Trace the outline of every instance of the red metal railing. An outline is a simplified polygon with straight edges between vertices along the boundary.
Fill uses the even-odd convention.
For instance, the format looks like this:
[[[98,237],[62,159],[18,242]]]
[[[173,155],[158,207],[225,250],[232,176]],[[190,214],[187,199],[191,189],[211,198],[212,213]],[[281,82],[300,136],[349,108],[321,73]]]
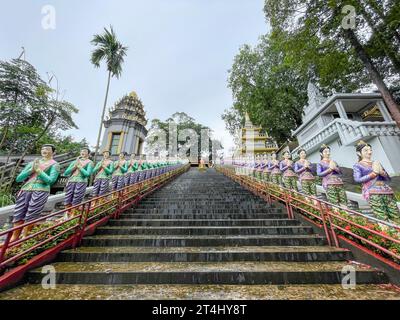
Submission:
[[[274,201],[278,201],[285,205],[289,219],[293,219],[294,215],[293,210],[295,209],[307,220],[323,229],[329,245],[338,247],[340,246],[339,239],[349,242],[371,255],[399,270],[400,270],[400,226],[391,223],[367,216],[354,210],[327,202],[312,196],[308,196],[299,192],[268,182],[260,181],[253,177],[248,175],[240,168],[237,169],[233,166],[218,166],[217,170],[239,183],[249,190],[263,198],[270,204]]]
[[[73,247],[79,245],[84,235],[87,231],[98,223],[100,219],[118,218],[121,213],[139,201],[145,196],[161,186],[174,177],[188,169],[186,165],[165,173],[124,188],[120,190],[111,192],[103,196],[97,197],[70,208],[58,211],[4,231],[0,232],[0,237],[5,237],[5,241],[0,250],[0,271],[4,271],[8,267],[23,259],[30,259],[44,251],[54,246],[61,241],[66,241]],[[30,234],[26,237],[20,239],[16,241],[10,242],[12,236],[15,231],[20,231],[29,226],[34,226]],[[68,218],[64,218],[68,211],[74,213]],[[55,220],[49,222],[53,217]],[[48,226],[42,222],[48,223]]]

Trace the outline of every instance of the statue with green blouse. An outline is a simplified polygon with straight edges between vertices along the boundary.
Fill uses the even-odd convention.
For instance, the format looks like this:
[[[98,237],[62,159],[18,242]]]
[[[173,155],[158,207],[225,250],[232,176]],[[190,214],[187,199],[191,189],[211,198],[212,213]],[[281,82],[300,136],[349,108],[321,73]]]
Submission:
[[[66,208],[70,208],[79,204],[83,201],[88,183],[89,179],[93,172],[93,162],[89,159],[90,151],[88,148],[83,148],[80,152],[80,156],[74,161],[70,164],[64,173],[64,175],[69,177],[66,187],[65,192],[65,197],[64,204]]]
[[[132,153],[131,157],[130,161],[129,161],[127,173],[125,175],[125,185],[132,185],[136,183],[137,181],[138,175],[138,171],[139,163],[136,159],[136,155]]]
[[[126,152],[121,152],[119,155],[119,159],[113,163],[114,170],[112,178],[112,187],[113,191],[122,189],[125,185],[125,174],[128,170],[128,167],[129,163],[125,158],[127,154]]]
[[[60,172],[60,168],[58,163],[53,158],[55,151],[55,146],[50,144],[44,144],[41,149],[41,157],[27,164],[20,174],[17,176],[16,181],[25,183],[17,194],[17,196],[13,218],[14,227],[36,220],[42,212],[50,193],[50,188],[58,179]],[[24,227],[26,228],[16,230],[12,236],[11,241],[17,241],[22,233],[25,238],[34,226],[34,224]]]

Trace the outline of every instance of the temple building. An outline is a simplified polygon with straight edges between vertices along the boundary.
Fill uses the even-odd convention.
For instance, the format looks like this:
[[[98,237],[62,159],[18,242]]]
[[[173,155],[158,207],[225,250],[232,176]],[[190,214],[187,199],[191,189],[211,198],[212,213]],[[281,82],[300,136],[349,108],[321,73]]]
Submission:
[[[109,110],[109,116],[104,120],[105,131],[103,137],[101,150],[110,150],[112,155],[116,155],[124,151],[131,155],[132,153],[139,155],[143,153],[143,145],[148,132],[146,128],[147,122],[143,104],[135,92],[131,92],[130,94],[123,97]]]
[[[248,155],[266,153],[270,153],[274,152],[278,150],[278,145],[273,139],[269,137],[267,132],[266,132],[260,127],[254,126],[250,119],[248,114],[246,111],[245,120],[245,124],[243,128],[241,134],[241,147],[239,150],[239,154],[244,155]]]
[[[360,139],[368,142],[373,148],[373,158],[381,162],[390,175],[400,174],[400,130],[388,111],[380,93],[336,93],[327,99],[322,97],[314,85],[309,82],[308,91],[308,106],[304,109],[302,125],[291,133],[298,139],[299,147],[292,151],[292,155],[296,157],[297,151],[301,148],[307,151],[311,162],[320,162],[319,148],[323,143],[331,147],[332,158],[336,160],[340,166],[351,168],[358,161],[355,149],[356,144]]]

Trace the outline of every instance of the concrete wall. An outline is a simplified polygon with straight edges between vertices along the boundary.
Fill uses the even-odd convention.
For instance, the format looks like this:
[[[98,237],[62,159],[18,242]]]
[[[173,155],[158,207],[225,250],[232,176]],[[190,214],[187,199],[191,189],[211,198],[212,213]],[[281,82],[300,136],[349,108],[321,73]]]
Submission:
[[[400,175],[400,137],[398,136],[383,136],[378,138],[387,157],[390,164],[392,168],[391,169],[396,175]],[[376,155],[376,151],[374,150],[375,151],[375,155]]]
[[[352,168],[354,164],[358,161],[356,155],[354,146],[339,146],[339,139],[335,139],[335,140],[328,144],[331,150],[332,159],[336,161],[340,167],[341,166],[351,168]],[[308,158],[312,163],[316,163],[320,162],[319,148],[313,152],[308,154]]]
[[[305,129],[298,133],[297,132],[297,137],[299,145],[301,145],[312,136],[326,125],[323,120],[322,117],[318,117],[311,122],[309,123]]]

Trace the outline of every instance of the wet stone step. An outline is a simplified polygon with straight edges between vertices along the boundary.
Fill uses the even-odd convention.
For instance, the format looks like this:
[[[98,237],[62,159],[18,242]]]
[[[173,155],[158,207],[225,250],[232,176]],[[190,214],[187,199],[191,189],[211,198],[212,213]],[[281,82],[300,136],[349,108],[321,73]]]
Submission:
[[[317,235],[273,235],[219,236],[193,236],[183,235],[179,236],[173,235],[165,235],[161,236],[149,235],[100,235],[96,236],[84,237],[82,246],[93,246],[97,247],[102,246],[144,246],[148,247],[152,246],[159,247],[204,246],[202,247],[223,246],[310,246],[327,245],[326,239]]]
[[[235,219],[237,220],[229,219],[212,219],[214,220],[206,219],[140,219],[120,219],[118,220],[110,220],[108,225],[113,227],[117,226],[121,227],[128,226],[296,226],[300,224],[300,222],[296,220],[286,219]]]
[[[247,196],[230,196],[216,197],[212,195],[207,195],[209,196],[200,199],[196,198],[185,197],[179,198],[165,196],[158,198],[148,198],[144,199],[142,203],[189,203],[193,204],[198,203],[212,202],[219,203],[232,203],[244,201],[249,202],[260,204],[264,204],[270,206],[267,202],[264,201],[260,198],[255,199]]]
[[[150,209],[142,209],[138,208],[133,211],[135,213],[158,213],[183,214],[190,213],[194,214],[201,213],[222,213],[220,214],[229,213],[245,213],[249,214],[260,213],[268,213],[267,209],[244,209],[246,208],[240,209],[215,209],[211,207],[210,208],[200,209],[164,209],[160,208]],[[280,211],[276,211],[274,212],[278,212]]]
[[[148,247],[85,247],[64,251],[57,257],[57,261],[64,262],[148,262],[152,261],[159,262],[208,262],[231,261],[293,261],[297,262],[316,261],[340,261],[349,260],[353,257],[348,250],[322,246],[318,247],[307,247],[302,247],[164,247],[160,248]]]
[[[143,213],[139,213],[133,214],[126,213],[121,215],[121,219],[211,219],[209,220],[216,219],[287,219],[287,214],[275,214],[271,213],[255,214],[248,213],[248,214],[229,213],[221,214],[206,213],[188,214],[163,214]]]
[[[202,197],[200,196],[194,196],[189,194],[185,195],[181,195],[180,198],[175,192],[168,196],[161,195],[157,197],[155,193],[146,197],[142,202],[168,202],[175,201],[194,202],[198,202],[217,201],[224,202],[233,201],[237,199],[245,201],[261,203],[264,202],[261,198],[252,194],[242,194],[244,193],[236,194],[231,193],[223,195],[216,193]]]
[[[262,262],[241,262],[150,262],[120,263],[103,263],[77,262],[73,263],[61,262],[52,264],[56,271],[56,283],[69,284],[198,284],[341,284],[343,279],[342,272],[346,266],[351,266],[355,269],[356,284],[375,284],[388,283],[388,277],[382,272],[359,265],[343,262]],[[40,268],[28,273],[28,282],[36,284],[42,282],[43,276]]]
[[[179,227],[175,226],[169,227],[168,226],[162,227],[143,227],[139,226],[125,227],[113,227],[109,226],[107,227],[102,227],[97,229],[96,234],[99,235],[171,235],[270,235],[309,234],[313,233],[312,227],[304,226],[282,226],[266,227],[262,226],[242,227],[226,226],[228,227],[217,226],[211,227],[213,226]]]
[[[44,289],[41,285],[27,284],[0,294],[0,300],[103,300],[107,299],[118,300],[238,300],[352,300],[400,300],[400,291],[387,284],[371,285],[358,284],[353,290],[343,288],[342,284],[334,285],[319,284],[305,285],[195,285],[162,285],[158,284],[144,285],[71,285],[59,284],[53,290]]]
[[[137,207],[136,206],[135,211],[143,211],[150,210],[148,211],[156,210],[163,211],[167,210],[186,211],[209,211],[211,206],[213,211],[217,211],[226,212],[242,210],[250,211],[267,211],[271,210],[272,213],[274,209],[270,209],[264,206],[249,206],[243,205],[215,206],[205,205],[201,206],[179,205],[147,205],[145,206],[141,205]]]

